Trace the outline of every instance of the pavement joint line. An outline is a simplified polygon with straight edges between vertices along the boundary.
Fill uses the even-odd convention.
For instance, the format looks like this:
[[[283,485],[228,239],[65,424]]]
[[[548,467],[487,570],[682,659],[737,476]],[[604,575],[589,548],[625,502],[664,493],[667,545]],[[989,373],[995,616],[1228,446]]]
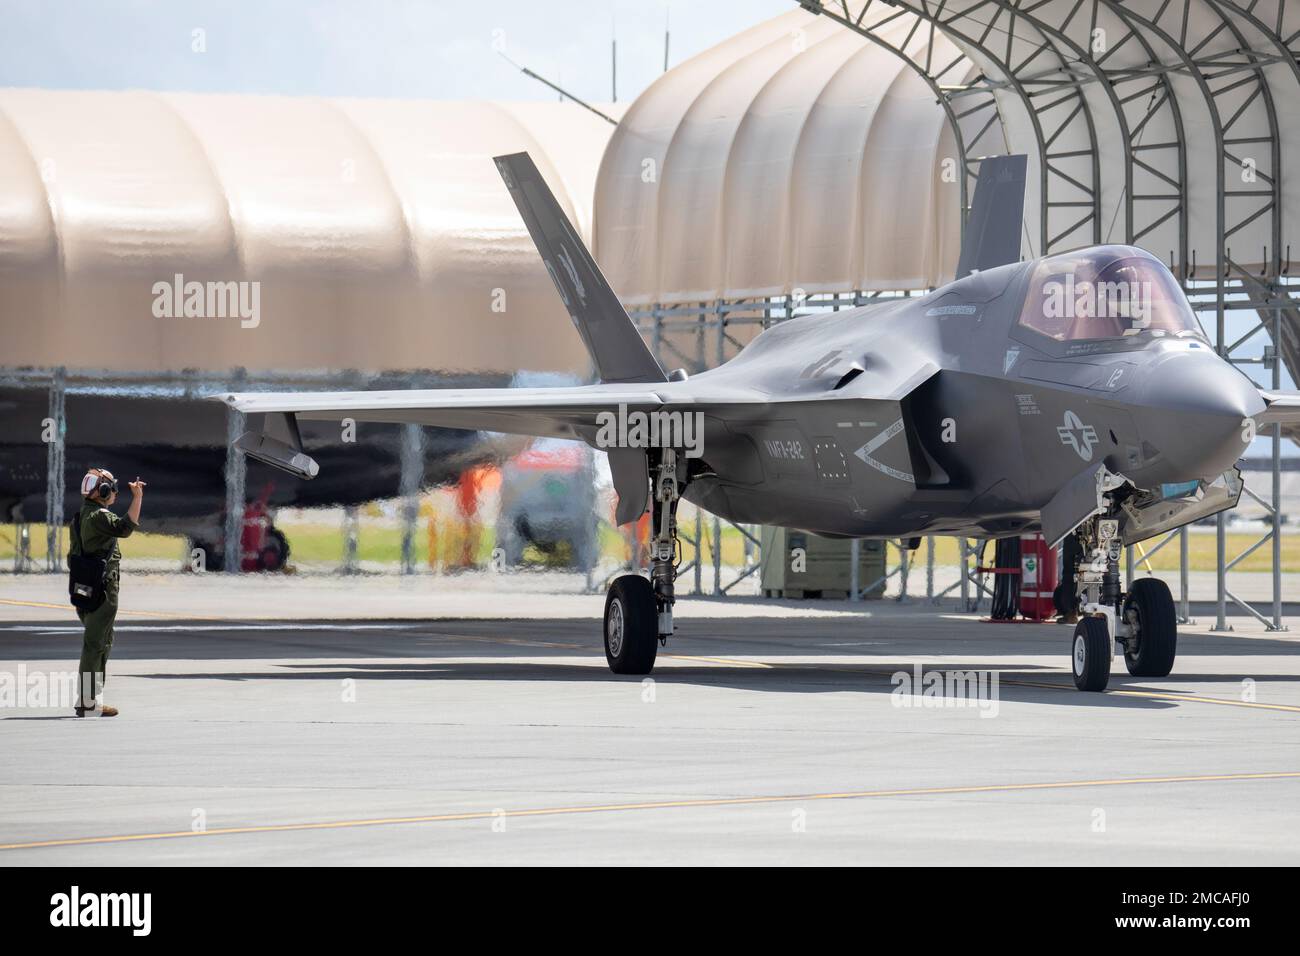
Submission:
[[[526,818],[653,810],[703,808],[860,799],[1043,791],[1101,787],[1289,779],[1300,778],[1300,770],[1273,772],[1149,777],[986,785],[887,789],[815,793],[649,801],[631,803],[583,805],[509,810],[477,811],[413,816],[215,828],[202,831],[178,831],[71,838],[4,844],[0,844],[0,851],[110,844],[158,840],[263,833],[345,829],[375,826],[490,820],[500,818]]]
[[[764,662],[730,658],[662,653],[660,657],[684,661],[710,663],[740,667],[763,669],[776,669],[783,666]]]

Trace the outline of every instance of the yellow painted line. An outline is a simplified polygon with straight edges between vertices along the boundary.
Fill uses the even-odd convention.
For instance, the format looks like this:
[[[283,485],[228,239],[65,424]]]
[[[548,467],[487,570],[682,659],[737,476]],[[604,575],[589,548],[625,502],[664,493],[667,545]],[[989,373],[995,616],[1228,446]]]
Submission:
[[[989,785],[888,789],[803,794],[651,801],[632,803],[586,805],[494,811],[479,811],[428,815],[220,828],[200,832],[180,831],[71,838],[20,843],[0,844],[0,851],[259,833],[341,829],[375,826],[573,815],[652,810],[738,806],[877,798],[1041,791],[1101,787],[1285,779],[1300,778],[1300,771],[1152,777]]]
[[[451,635],[449,640],[457,641],[513,645],[511,646],[537,647],[580,650],[586,651],[590,649],[588,645],[542,641],[519,638],[511,638],[493,635]],[[411,619],[414,624],[429,623],[418,619]],[[457,620],[448,623],[459,623]],[[441,623],[435,620],[431,623]]]
[[[1187,696],[1158,692],[1123,690],[1116,690],[1109,692],[1121,696],[1126,696],[1175,701],[1188,701],[1207,704],[1262,709],[1289,712],[1300,713],[1300,706],[1254,702],[1191,695]]]
[[[759,661],[725,658],[660,653],[658,657],[685,661],[717,664],[731,666],[765,669],[774,669],[781,666]]]
[[[119,608],[118,615],[131,615],[183,620],[206,621],[217,622],[228,621],[232,622],[236,619],[200,617],[163,612],[142,611]],[[54,609],[67,611],[71,617],[75,617],[75,609],[69,604],[61,604],[0,598],[0,605],[5,605]]]

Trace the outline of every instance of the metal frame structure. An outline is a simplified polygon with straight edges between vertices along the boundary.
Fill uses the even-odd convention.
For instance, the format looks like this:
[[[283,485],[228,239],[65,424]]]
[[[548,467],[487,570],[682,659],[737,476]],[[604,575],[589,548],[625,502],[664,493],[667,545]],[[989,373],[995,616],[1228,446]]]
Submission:
[[[953,118],[966,112],[961,101],[974,96],[994,106],[988,121],[1009,128],[1006,117],[1012,112],[1028,123],[1033,142],[1007,144],[1013,149],[1028,149],[1044,214],[1028,238],[1034,254],[1044,254],[1100,241],[1102,222],[1098,136],[1092,107],[1083,93],[1066,52],[1051,42],[1041,23],[995,2],[987,19],[946,16],[948,1],[910,3],[876,0],[798,0],[803,9],[831,18],[862,36],[890,49],[915,70],[929,72],[929,57],[920,60],[881,40],[876,28],[905,15],[950,38],[982,72],[969,84],[938,87],[937,95],[961,148],[960,124]],[[1081,119],[1085,134],[1085,148],[1077,148],[1067,138]],[[963,151],[960,159],[967,175],[976,174],[974,157]],[[969,202],[963,189],[963,217]],[[1017,28],[1030,34],[1026,37],[1017,33]]]
[[[1300,291],[1288,282],[1290,249],[1284,250],[1282,177],[1285,173],[1277,101],[1300,93],[1300,2],[1291,0],[796,0],[804,10],[829,17],[878,44],[872,25],[906,14],[945,34],[984,72],[965,88],[940,87],[940,102],[961,143],[956,104],[973,90],[992,90],[1003,125],[1030,125],[1034,142],[1015,146],[1028,149],[1041,192],[1036,255],[1113,239],[1113,227],[1123,212],[1122,242],[1149,245],[1163,224],[1175,223],[1178,248],[1169,250],[1169,261],[1199,312],[1213,312],[1215,347],[1229,362],[1259,364],[1235,353],[1261,329],[1274,341],[1262,361],[1280,386],[1280,360],[1300,379]],[[1271,502],[1248,491],[1271,515],[1271,529],[1234,559],[1227,559],[1225,518],[1218,519],[1218,575],[1216,628],[1226,629],[1226,604],[1230,600],[1272,629],[1281,629],[1280,427],[1271,433],[1274,463]],[[1188,109],[1209,125],[1219,161],[1214,163],[1212,273],[1204,267],[1192,242]],[[1229,591],[1227,571],[1267,542],[1273,545],[1273,599],[1267,616]],[[1265,216],[1269,235],[1258,276],[1231,254],[1234,236]],[[1259,325],[1233,343],[1227,341],[1226,318],[1231,302],[1261,315]],[[1059,149],[1057,142],[1080,117],[1085,125],[1087,150]],[[1081,160],[1094,172],[1091,181],[1064,168]],[[1118,198],[1111,221],[1104,224],[1103,194]],[[1180,91],[1180,80],[1194,83],[1200,102]],[[1064,211],[1085,209],[1082,218],[1062,221]],[[916,57],[898,53],[913,69],[921,66]],[[1192,35],[1195,24],[1214,24],[1201,35]]]
[[[70,389],[192,398],[217,392],[253,388],[361,388],[380,378],[387,382],[392,376],[367,375],[353,371],[325,372],[250,373],[240,367],[226,372],[183,371],[166,380],[157,373],[95,370],[71,370],[60,367],[49,369],[33,368],[0,370],[0,386],[47,389],[49,405],[49,433],[45,501],[47,554],[44,571],[62,572],[65,482],[66,395]],[[224,477],[225,485],[224,568],[227,573],[238,573],[246,488],[246,461],[244,453],[232,444],[245,428],[243,413],[227,408],[227,443]],[[402,573],[414,573],[414,524],[418,516],[418,494],[424,469],[422,432],[418,426],[405,426],[401,451],[400,494],[404,524],[402,543]],[[21,525],[16,538],[15,573],[35,570],[29,555],[27,526]],[[345,572],[356,571],[355,509],[345,522]],[[399,383],[411,388],[433,388],[447,385],[436,373],[409,373]]]

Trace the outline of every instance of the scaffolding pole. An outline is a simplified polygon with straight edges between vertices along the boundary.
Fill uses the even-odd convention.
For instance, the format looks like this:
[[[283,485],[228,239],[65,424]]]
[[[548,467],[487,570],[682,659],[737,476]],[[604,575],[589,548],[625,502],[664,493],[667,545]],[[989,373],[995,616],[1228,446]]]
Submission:
[[[414,574],[416,570],[414,542],[416,533],[419,508],[419,498],[423,477],[423,428],[417,424],[405,424],[402,428],[402,440],[400,456],[400,482],[402,532],[401,543],[401,568],[404,575]]]
[[[46,568],[49,573],[59,573],[62,569],[62,543],[64,512],[66,454],[65,440],[66,428],[66,371],[62,366],[53,371],[49,388],[46,503],[46,527],[47,547]]]
[[[227,574],[237,574],[241,570],[242,558],[242,536],[246,496],[246,459],[244,453],[235,447],[235,441],[244,431],[245,415],[231,406],[227,406],[227,441],[225,471],[224,475],[226,496],[225,505],[223,569]]]
[[[345,574],[356,574],[359,570],[358,552],[359,548],[359,508],[355,505],[345,505],[344,510],[343,530],[344,534],[344,551],[341,572]]]
[[[926,596],[927,600],[932,601],[934,597],[934,578],[935,570],[934,535],[926,535]]]

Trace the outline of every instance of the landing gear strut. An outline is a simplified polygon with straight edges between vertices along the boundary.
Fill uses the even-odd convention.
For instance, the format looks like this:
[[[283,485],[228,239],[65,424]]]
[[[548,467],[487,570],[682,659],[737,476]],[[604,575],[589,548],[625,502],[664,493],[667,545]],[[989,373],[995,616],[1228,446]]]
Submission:
[[[678,474],[678,457],[673,449],[663,449],[652,466],[651,477],[653,482],[651,564],[649,580],[637,574],[619,576],[610,586],[605,606],[604,633],[607,662],[615,674],[647,674],[652,670],[659,645],[673,634],[674,585],[679,551],[676,521],[676,511],[684,485]]]
[[[1096,515],[1077,529],[1084,555],[1076,573],[1075,584],[1083,613],[1074,631],[1071,647],[1071,668],[1076,688],[1086,691],[1104,691],[1108,683],[1116,644],[1122,645],[1127,669],[1133,676],[1162,677],[1170,673],[1176,654],[1176,610],[1168,587],[1159,579],[1145,578],[1136,581],[1128,594],[1123,594],[1118,561],[1123,547],[1117,518]]]

